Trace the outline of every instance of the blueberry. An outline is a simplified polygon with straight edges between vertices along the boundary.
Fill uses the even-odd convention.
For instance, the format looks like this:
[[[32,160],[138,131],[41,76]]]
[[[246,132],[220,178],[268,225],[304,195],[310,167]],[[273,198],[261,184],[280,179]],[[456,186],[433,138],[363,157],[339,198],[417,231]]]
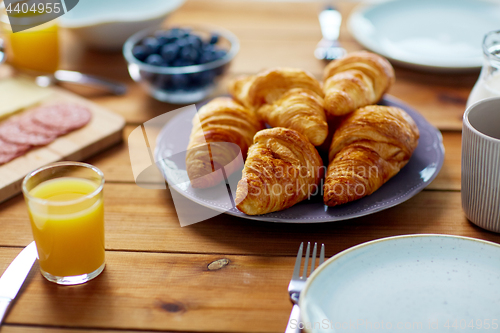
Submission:
[[[176,34],[180,32],[181,31],[183,30],[180,28],[171,28],[170,31],[171,33]]]
[[[214,56],[215,60],[221,59],[222,58],[226,56],[227,52],[224,50],[216,50]]]
[[[188,36],[189,34],[189,30],[185,29],[177,28],[172,28],[170,31],[172,35],[174,35],[178,37],[179,38],[183,38]]]
[[[177,38],[177,36],[172,34],[170,31],[158,31],[154,34],[158,41],[160,45],[165,45],[174,42]]]
[[[184,59],[185,60],[190,61],[194,63],[198,58],[198,52],[194,47],[189,44],[180,49],[180,58]]]
[[[205,71],[197,73],[193,73],[191,79],[192,79],[192,83],[199,86],[205,86],[213,82],[213,81],[215,77],[215,73],[211,70],[207,70],[209,71]]]
[[[193,65],[196,64],[192,61],[187,60],[183,59],[177,59],[173,61],[171,65],[174,67],[180,67]]]
[[[202,47],[203,52],[212,52],[216,51],[216,49],[215,45],[211,44],[203,44]]]
[[[132,52],[133,56],[140,61],[144,61],[147,57],[149,54],[144,46],[138,45],[137,45],[133,47]]]
[[[176,59],[177,56],[179,52],[179,48],[177,44],[173,43],[171,44],[167,44],[161,47],[161,55],[163,58],[165,62],[169,63]]]
[[[200,64],[204,64],[212,61],[213,57],[213,55],[211,53],[205,52],[203,53],[202,53],[198,59],[198,63]]]
[[[181,89],[186,88],[189,83],[189,79],[187,75],[183,74],[173,74],[171,77],[171,82],[174,88],[177,89]]]
[[[210,62],[216,60],[216,51],[212,48],[205,48],[197,61],[201,64]]]
[[[216,34],[212,34],[212,35],[209,42],[210,44],[214,44],[218,43],[219,39],[219,36]]]
[[[180,38],[178,39],[177,39],[175,43],[177,44],[179,48],[181,48],[189,44],[189,41],[185,38]]]
[[[176,39],[180,39],[187,38],[190,34],[188,30],[184,29],[179,29],[175,28],[170,30],[170,34],[176,38]]]
[[[146,50],[149,54],[158,53],[160,48],[160,44],[156,38],[154,37],[148,37],[143,40],[142,44],[145,48]]]
[[[203,43],[200,37],[192,34],[188,36],[187,39],[190,45],[191,44],[195,49],[199,49],[201,48]]]
[[[156,54],[152,54],[147,57],[145,62],[150,65],[157,66],[162,66],[164,63],[163,59],[160,55]]]

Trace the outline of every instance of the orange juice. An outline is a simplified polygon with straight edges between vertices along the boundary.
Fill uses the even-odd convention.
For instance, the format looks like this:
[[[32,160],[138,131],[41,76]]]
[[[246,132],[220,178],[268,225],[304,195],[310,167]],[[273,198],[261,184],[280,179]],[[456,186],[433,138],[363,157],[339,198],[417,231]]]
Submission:
[[[53,73],[58,69],[59,63],[59,46],[58,27],[54,20],[36,27],[15,33],[10,32],[10,27],[6,28],[5,34],[7,38],[8,46],[7,50],[8,54],[7,61],[17,68],[46,73]]]
[[[97,195],[90,195],[97,190],[98,185],[87,179],[72,177],[61,177],[42,182],[29,191],[29,195],[37,199],[43,199],[38,203],[27,202],[34,238],[38,249],[40,269],[52,275],[61,277],[76,276],[93,272],[100,268],[104,263],[104,225],[102,192]]]

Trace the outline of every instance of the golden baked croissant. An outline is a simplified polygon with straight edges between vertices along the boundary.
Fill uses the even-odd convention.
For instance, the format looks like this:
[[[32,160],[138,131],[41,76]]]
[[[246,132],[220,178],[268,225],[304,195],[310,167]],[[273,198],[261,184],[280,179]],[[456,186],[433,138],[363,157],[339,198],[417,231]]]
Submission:
[[[340,116],[345,115],[361,107],[377,103],[394,82],[395,78],[394,70],[389,62],[384,58],[371,52],[363,51],[349,53],[344,57],[329,63],[324,70],[324,84],[323,88],[325,96],[325,102],[324,106],[328,116]]]
[[[325,140],[328,134],[328,126],[325,113],[323,107],[323,100],[319,95],[308,89],[300,88],[295,88],[288,91],[272,104],[266,104],[257,109],[257,113],[258,117],[273,127],[283,127],[293,129],[306,136],[311,143],[316,146],[321,145]]]
[[[280,98],[285,93],[291,89],[296,88],[302,88],[310,90],[323,98],[323,92],[320,83],[309,73],[301,69],[289,68],[276,68],[259,73],[257,75],[241,77],[234,80],[229,84],[229,91],[234,98],[242,104],[247,107],[255,110],[264,104],[269,104],[273,103]]]
[[[359,199],[374,192],[406,165],[418,143],[419,135],[418,127],[410,116],[401,109],[394,107],[371,105],[359,109],[350,114],[341,124],[334,135],[329,154],[330,163],[328,168],[324,186],[324,203],[329,206],[335,206]]]
[[[230,84],[229,90],[236,99],[246,106],[256,111],[260,119],[273,127],[283,127],[293,129],[306,136],[313,145],[321,145],[328,135],[328,128],[324,108],[323,93],[319,82],[310,74],[303,70],[290,68],[277,68],[255,75],[237,79]]]
[[[323,163],[317,151],[305,136],[291,129],[277,127],[259,131],[254,138],[254,144],[250,147],[243,171],[243,177],[238,183],[235,202],[238,209],[248,215],[258,215],[286,209],[307,198],[312,194],[320,192],[319,183],[323,175]]]
[[[205,188],[214,186],[224,179],[220,172],[213,172],[224,166],[227,177],[239,167],[237,163],[240,151],[244,160],[249,147],[252,143],[255,133],[264,127],[254,113],[236,102],[230,98],[221,97],[214,99],[202,107],[193,119],[193,126],[186,154],[186,166],[188,175],[191,181],[191,185],[196,188]]]

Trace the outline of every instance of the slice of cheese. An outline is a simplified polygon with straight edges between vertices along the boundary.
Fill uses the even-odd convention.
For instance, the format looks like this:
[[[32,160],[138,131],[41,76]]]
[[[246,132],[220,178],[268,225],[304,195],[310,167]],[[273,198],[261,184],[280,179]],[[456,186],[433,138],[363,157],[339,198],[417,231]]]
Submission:
[[[0,121],[14,113],[23,109],[34,105],[40,102],[52,94],[52,90],[49,88],[44,88],[40,87],[28,79],[22,78],[9,78],[0,80]]]

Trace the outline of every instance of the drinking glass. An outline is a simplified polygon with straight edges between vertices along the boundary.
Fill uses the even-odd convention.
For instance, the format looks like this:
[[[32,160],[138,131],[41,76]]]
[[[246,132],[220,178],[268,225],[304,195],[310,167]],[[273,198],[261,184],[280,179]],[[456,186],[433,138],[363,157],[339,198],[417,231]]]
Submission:
[[[0,34],[3,41],[0,41],[0,52],[5,52],[7,61],[17,69],[38,74],[54,73],[58,69],[60,60],[59,31],[57,19],[52,20],[43,24],[21,31],[14,33],[5,9],[4,3],[0,1]],[[29,19],[25,22],[27,27],[33,23]],[[18,26],[23,24],[22,18],[18,18],[20,23],[16,23]]]
[[[75,162],[59,162],[37,169],[26,176],[22,185],[22,189],[28,209],[33,234],[37,247],[41,274],[50,281],[60,284],[70,285],[84,283],[98,276],[103,270],[105,266],[103,190],[104,179],[103,174],[98,168],[88,164]]]
[[[467,108],[478,101],[486,98],[500,96],[500,30],[496,31],[492,31],[486,34],[483,40],[482,46],[483,52],[483,66],[478,80],[470,93],[467,103]]]

